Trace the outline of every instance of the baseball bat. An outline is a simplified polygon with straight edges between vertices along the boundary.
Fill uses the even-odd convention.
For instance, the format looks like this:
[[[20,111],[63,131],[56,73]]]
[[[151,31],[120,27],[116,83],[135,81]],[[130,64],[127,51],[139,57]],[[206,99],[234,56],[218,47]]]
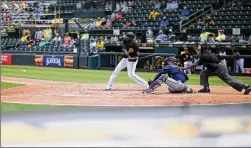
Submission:
[[[144,59],[149,57],[158,56],[159,54],[158,53],[152,54],[151,55],[143,56],[143,57],[138,58],[139,61],[140,59]],[[169,56],[173,56],[173,54],[170,54]],[[168,56],[168,55],[167,56]]]

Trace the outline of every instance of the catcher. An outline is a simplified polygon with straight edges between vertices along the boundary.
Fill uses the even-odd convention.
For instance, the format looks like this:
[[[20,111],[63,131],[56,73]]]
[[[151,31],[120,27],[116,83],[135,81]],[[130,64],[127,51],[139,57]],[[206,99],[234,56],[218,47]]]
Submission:
[[[155,77],[153,81],[150,80],[148,83],[150,88],[145,90],[141,93],[146,94],[153,94],[155,89],[161,86],[163,82],[168,86],[168,90],[172,93],[192,93],[193,91],[192,89],[187,87],[185,84],[185,82],[189,79],[187,75],[182,71],[179,69],[181,68],[176,65],[176,61],[177,61],[175,57],[169,57],[165,59],[164,67],[161,72],[158,73]]]

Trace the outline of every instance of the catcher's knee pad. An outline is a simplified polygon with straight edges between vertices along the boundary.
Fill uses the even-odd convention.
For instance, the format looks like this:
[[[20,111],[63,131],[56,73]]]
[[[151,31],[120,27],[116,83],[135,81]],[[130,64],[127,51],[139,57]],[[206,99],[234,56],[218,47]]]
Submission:
[[[159,77],[159,81],[160,80],[163,82],[167,82],[165,81],[169,78],[168,74],[163,74]]]

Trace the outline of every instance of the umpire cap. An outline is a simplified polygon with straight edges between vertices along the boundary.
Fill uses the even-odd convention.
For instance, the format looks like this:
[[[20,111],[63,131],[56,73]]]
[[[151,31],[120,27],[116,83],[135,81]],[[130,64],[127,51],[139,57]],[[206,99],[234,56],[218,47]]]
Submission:
[[[126,37],[130,38],[134,38],[134,36],[135,36],[133,32],[127,32],[126,35]]]

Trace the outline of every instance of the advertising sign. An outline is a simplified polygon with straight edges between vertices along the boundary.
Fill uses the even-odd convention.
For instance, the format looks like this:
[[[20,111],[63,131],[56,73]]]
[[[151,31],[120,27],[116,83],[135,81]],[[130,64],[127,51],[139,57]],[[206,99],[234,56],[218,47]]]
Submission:
[[[35,55],[34,61],[36,66],[43,66],[43,56],[41,55]]]
[[[11,65],[12,63],[12,56],[9,54],[1,54],[1,64],[4,65]]]
[[[64,67],[73,68],[74,66],[74,57],[72,56],[64,56]]]
[[[64,67],[64,56],[47,56],[47,55],[45,56],[44,54],[43,59],[43,66],[56,67]]]
[[[245,68],[244,71],[244,73],[251,74],[251,68]]]

